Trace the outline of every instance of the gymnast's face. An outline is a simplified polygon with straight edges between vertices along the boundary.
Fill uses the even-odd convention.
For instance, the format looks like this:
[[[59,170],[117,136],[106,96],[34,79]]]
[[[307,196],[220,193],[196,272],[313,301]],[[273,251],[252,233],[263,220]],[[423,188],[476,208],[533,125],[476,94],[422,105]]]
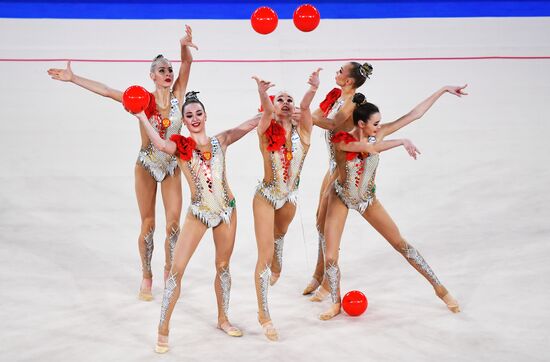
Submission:
[[[188,129],[191,133],[199,133],[203,131],[205,126],[206,118],[206,113],[200,103],[191,103],[185,106],[183,116],[185,124]]]
[[[293,98],[288,93],[284,92],[279,92],[276,96],[273,101],[276,115],[291,116],[293,112],[295,107]]]
[[[338,86],[342,87],[348,84],[352,84],[349,82],[353,82],[353,79],[349,77],[350,73],[350,69],[354,66],[350,63],[347,63],[344,65],[336,72],[335,81]]]
[[[150,75],[152,80],[154,81],[157,86],[162,87],[171,87],[174,81],[174,77],[172,65],[168,62],[161,62],[156,65],[154,71]]]
[[[379,112],[375,112],[377,113],[372,114],[369,119],[365,122],[360,120],[358,124],[364,136],[376,136],[377,131],[380,129],[381,115]]]

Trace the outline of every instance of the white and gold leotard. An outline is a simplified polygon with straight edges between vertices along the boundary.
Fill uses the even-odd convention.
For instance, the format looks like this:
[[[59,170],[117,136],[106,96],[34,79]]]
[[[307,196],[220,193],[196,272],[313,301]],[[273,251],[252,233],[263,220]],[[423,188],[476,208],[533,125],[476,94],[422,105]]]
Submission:
[[[325,99],[321,102],[319,106],[323,113],[326,118],[333,120],[338,112],[343,106],[345,102],[345,99],[341,99],[342,91],[340,88],[333,88],[325,97]],[[325,132],[325,139],[329,156],[329,172],[331,176],[336,169],[335,152],[334,147],[331,141],[335,131],[327,130]]]
[[[348,209],[354,209],[362,214],[374,200],[376,189],[375,180],[376,172],[379,161],[379,154],[372,154],[365,156],[358,153],[345,153],[348,155],[355,155],[352,159],[346,156],[345,165],[345,175],[336,180],[334,184],[335,191],[340,200],[345,204]],[[369,143],[376,143],[376,137],[369,137]],[[342,167],[339,171],[342,172]],[[345,132],[338,132],[340,134]]]
[[[188,211],[208,227],[216,227],[222,222],[229,223],[231,218],[232,212],[235,207],[235,200],[229,187],[227,182],[225,170],[225,157],[221,145],[216,137],[210,137],[211,151],[200,151],[193,140],[180,135],[171,136],[171,140],[175,142],[178,148],[178,159],[179,165],[189,184],[191,192],[191,204]]]
[[[293,125],[290,134],[290,149],[286,144],[288,141],[284,133],[285,142],[274,150],[269,151],[269,167],[265,168],[265,175],[264,180],[259,183],[256,189],[257,193],[268,201],[276,210],[281,208],[287,202],[297,203],[297,197],[301,171],[309,146],[302,142],[297,126]],[[281,129],[285,132],[283,127],[273,120],[266,133],[272,132],[273,128]]]
[[[175,157],[159,150],[154,146],[151,141],[147,146],[141,149],[136,162],[146,169],[157,182],[162,182],[167,175],[173,175],[178,165]],[[169,115],[167,119],[163,119],[156,109],[151,110],[152,114],[148,115],[149,121],[163,139],[169,139],[172,135],[180,133],[182,126],[182,116],[178,100],[171,92],[170,109]],[[155,98],[151,93],[151,97]]]
[[[331,175],[333,174],[336,169],[336,165],[335,154],[334,146],[331,140],[335,132],[331,130],[325,130],[325,139],[329,156],[329,171]],[[344,98],[335,102],[330,110],[327,115],[327,118],[332,120],[345,103]]]

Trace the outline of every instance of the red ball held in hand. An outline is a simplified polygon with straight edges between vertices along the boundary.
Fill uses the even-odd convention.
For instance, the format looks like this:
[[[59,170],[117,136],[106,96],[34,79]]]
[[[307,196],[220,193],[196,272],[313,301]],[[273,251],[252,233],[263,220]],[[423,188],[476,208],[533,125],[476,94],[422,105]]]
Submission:
[[[319,25],[320,19],[320,14],[318,10],[312,5],[308,4],[303,4],[298,7],[295,11],[293,17],[293,21],[296,27],[300,30],[304,32],[308,32],[312,31]]]
[[[251,22],[253,29],[257,32],[261,34],[268,34],[272,32],[276,29],[278,22],[278,16],[274,10],[265,6],[263,6],[256,9],[253,13],[251,17]]]
[[[148,91],[144,88],[140,86],[135,85],[128,87],[124,93],[123,92],[122,103],[126,110],[131,113],[138,113],[145,110],[149,104],[150,100],[150,95]]]
[[[358,316],[362,314],[366,310],[368,305],[368,301],[366,297],[362,292],[355,290],[349,292],[343,297],[342,302],[342,306],[344,310],[348,315],[353,316]]]

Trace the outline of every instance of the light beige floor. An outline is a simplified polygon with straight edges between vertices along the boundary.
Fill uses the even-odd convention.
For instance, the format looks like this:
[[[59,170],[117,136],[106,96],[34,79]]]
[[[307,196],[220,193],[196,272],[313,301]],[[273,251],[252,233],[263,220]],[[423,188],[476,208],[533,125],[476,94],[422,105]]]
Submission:
[[[543,361],[550,355],[548,296],[550,213],[549,131],[550,60],[482,60],[474,61],[374,61],[374,76],[362,89],[381,109],[385,122],[402,115],[442,85],[469,83],[468,98],[443,97],[423,119],[397,134],[414,140],[423,153],[417,162],[400,149],[382,156],[376,192],[407,238],[421,251],[436,273],[461,302],[463,313],[453,316],[435,296],[429,285],[354,212],[349,216],[341,250],[342,290],[362,289],[371,305],[360,318],[342,316],[325,323],[315,317],[327,305],[312,304],[300,295],[311,274],[317,250],[314,219],[318,189],[327,164],[322,133],[316,129],[303,172],[298,213],[286,240],[284,272],[278,285],[270,290],[271,314],[282,336],[279,343],[268,343],[257,324],[252,274],[255,262],[251,199],[262,169],[254,133],[230,148],[227,156],[229,179],[238,201],[240,221],[232,266],[233,286],[230,312],[233,322],[246,332],[242,339],[231,339],[215,329],[213,246],[211,235],[207,235],[190,263],[172,322],[170,354],[160,357],[153,353],[162,289],[164,218],[158,217],[154,261],[154,301],[147,304],[136,299],[141,273],[136,245],[139,219],[133,188],[133,168],[139,145],[137,122],[116,103],[47,77],[46,68],[63,66],[63,62],[2,62],[0,72],[2,116],[0,132],[0,361],[141,361],[164,360],[207,361],[331,361],[347,359],[373,361]],[[195,59],[281,59],[514,55],[550,55],[549,18],[488,19],[324,20],[314,33],[299,33],[289,21],[282,21],[274,34],[263,37],[254,33],[245,21],[191,21],[199,48]],[[178,56],[178,39],[183,33],[183,22],[167,21],[0,20],[0,58],[54,58],[151,59],[160,52],[175,60]],[[320,65],[324,68],[316,105],[333,86],[333,75],[342,63],[334,62],[298,63],[194,63],[189,88],[199,90],[208,112],[208,130],[211,135],[234,125],[254,113],[259,103],[251,74],[266,78],[301,98],[308,73]],[[150,86],[147,63],[85,63],[73,63],[73,71],[123,90],[132,83]],[[185,184],[185,206],[190,201]],[[157,215],[163,215],[159,198]]]

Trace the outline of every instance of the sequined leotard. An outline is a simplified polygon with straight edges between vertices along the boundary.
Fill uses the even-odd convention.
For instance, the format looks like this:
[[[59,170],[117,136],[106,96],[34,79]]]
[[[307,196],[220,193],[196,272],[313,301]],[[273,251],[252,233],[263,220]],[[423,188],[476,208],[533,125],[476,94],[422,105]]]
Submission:
[[[340,200],[345,204],[348,209],[354,209],[362,214],[374,200],[376,191],[375,178],[377,168],[379,161],[379,154],[372,154],[365,157],[362,154],[346,152],[345,167],[345,175],[336,180],[334,184],[335,191]],[[336,143],[343,140],[339,137],[343,134],[353,138],[349,133],[339,132],[331,140]],[[368,143],[376,143],[376,137],[369,137]],[[339,171],[342,173],[342,166]]]
[[[340,99],[342,92],[340,88],[334,88],[328,93],[323,101],[319,106],[323,112],[324,116],[329,119],[333,120],[338,112],[343,106],[345,102],[345,99]],[[329,130],[325,130],[325,139],[329,156],[329,172],[331,176],[336,169],[335,152],[334,147],[331,141],[335,131]]]
[[[170,138],[175,142],[178,148],[178,159],[179,165],[189,184],[191,191],[191,204],[188,211],[208,227],[216,227],[222,222],[230,223],[232,212],[235,207],[235,200],[229,187],[226,179],[225,168],[225,157],[218,139],[215,137],[210,137],[211,152],[202,152],[196,148],[196,144],[192,139],[179,135],[175,135]]]
[[[276,131],[284,133],[284,143],[272,145],[273,151],[268,147],[270,167],[270,173],[266,168],[266,174],[264,180],[258,184],[256,191],[259,195],[266,199],[276,210],[281,208],[287,202],[297,203],[297,197],[300,178],[300,174],[309,146],[303,143],[300,137],[297,126],[293,125],[290,134],[290,149],[286,146],[287,138],[286,133],[283,127],[273,119],[270,126],[264,135]]]
[[[157,182],[162,182],[167,175],[173,175],[177,167],[177,161],[175,157],[159,150],[150,142],[147,146],[141,149],[138,155],[137,162],[146,169]],[[171,92],[170,99],[171,106],[168,118],[163,120],[156,108],[155,102],[151,102],[150,106],[146,111],[147,116],[151,124],[163,139],[169,139],[172,135],[180,133],[182,126],[182,116],[178,100]],[[153,94],[150,94],[151,99],[154,100]]]
[[[348,209],[354,209],[363,214],[376,199],[376,191],[375,178],[377,167],[379,163],[379,154],[373,154],[363,157],[363,155],[353,152],[338,152],[337,157],[340,176],[334,183],[334,187],[336,194]],[[403,239],[401,245],[397,249],[408,261],[417,270],[435,287],[441,285],[441,283],[433,271],[417,249]],[[339,269],[337,265],[333,265],[328,268],[326,272],[329,282],[331,296],[333,303],[339,302],[338,288],[339,278]],[[344,132],[337,132],[332,139],[334,143],[343,142],[357,141],[351,134]],[[368,138],[368,143],[376,143],[376,138],[372,136]],[[451,306],[448,306],[452,311]]]
[[[335,132],[331,130],[325,130],[325,139],[329,155],[329,171],[331,175],[333,174],[336,169],[336,165],[334,145],[332,144],[331,140]],[[345,103],[345,100],[336,101],[330,110],[327,115],[327,118],[334,119],[335,116]]]

